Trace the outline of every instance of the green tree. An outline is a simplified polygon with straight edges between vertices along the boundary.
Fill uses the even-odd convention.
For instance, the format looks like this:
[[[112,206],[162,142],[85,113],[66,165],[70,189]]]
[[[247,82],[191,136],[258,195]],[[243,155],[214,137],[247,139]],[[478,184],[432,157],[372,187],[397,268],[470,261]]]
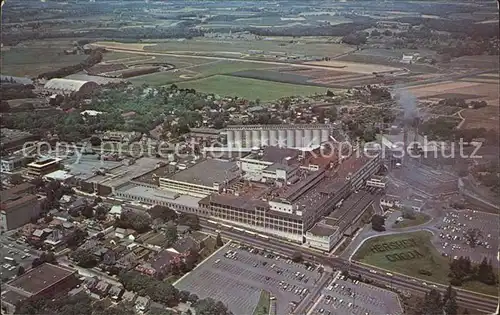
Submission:
[[[71,258],[77,262],[77,264],[85,268],[91,268],[96,266],[98,262],[97,258],[96,257],[91,249],[78,249],[71,254]]]
[[[293,262],[301,262],[303,260],[302,253],[299,251],[295,251],[292,255],[291,259],[292,259]]]
[[[170,246],[177,241],[178,237],[177,231],[177,227],[174,225],[170,225],[166,228],[165,235],[167,242],[167,246]]]
[[[92,218],[94,215],[94,211],[92,207],[92,206],[87,204],[87,205],[84,206],[81,212],[82,215],[86,218]]]
[[[153,219],[159,218],[166,222],[176,220],[177,216],[177,213],[172,209],[168,207],[159,205],[154,206],[148,210],[148,212],[152,218]]]
[[[21,276],[23,273],[24,275],[25,269],[22,265],[18,267],[16,275],[19,276]]]
[[[441,294],[438,290],[433,289],[428,292],[427,292],[423,301],[422,310],[422,314],[425,315],[431,315],[442,314],[442,299]]]
[[[216,246],[218,247],[222,247],[224,244],[221,236],[220,233],[217,233],[216,242]]]
[[[477,269],[477,280],[481,282],[490,285],[495,285],[497,282],[496,276],[491,263],[487,261],[486,257],[485,257],[480,264]]]
[[[371,222],[372,228],[373,230],[381,232],[381,231],[385,231],[385,220],[384,216],[376,214],[372,216]]]
[[[190,295],[191,294],[187,291],[184,290],[179,292],[179,298],[180,302],[181,302],[185,303],[184,302],[188,301]]]
[[[447,289],[443,297],[443,300],[442,305],[444,305],[444,309],[443,309],[446,315],[457,315],[458,313],[458,307],[456,299],[457,294],[450,284]]]

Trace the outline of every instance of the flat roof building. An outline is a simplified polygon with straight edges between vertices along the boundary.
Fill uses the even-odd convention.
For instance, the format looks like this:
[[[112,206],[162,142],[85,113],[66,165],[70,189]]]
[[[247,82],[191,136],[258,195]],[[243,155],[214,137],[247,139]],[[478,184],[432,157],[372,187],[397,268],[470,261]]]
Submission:
[[[4,150],[13,150],[22,148],[25,143],[31,141],[39,139],[39,136],[34,135],[29,132],[14,129],[2,128],[0,130],[0,148]]]
[[[4,232],[10,230],[20,227],[30,222],[34,218],[38,218],[40,211],[40,202],[38,198],[34,193],[34,185],[26,183],[15,186],[8,190],[0,191],[0,231]]]
[[[28,169],[28,174],[35,177],[42,177],[59,169],[60,167],[60,163],[61,159],[57,158],[43,158],[36,161],[32,162],[27,165]]]
[[[159,180],[160,187],[163,188],[180,193],[201,197],[213,193],[221,192],[225,187],[235,180],[240,177],[240,172],[236,163],[224,160],[210,159],[206,159],[192,166],[173,174],[169,177],[161,177]]]
[[[80,282],[77,276],[77,272],[60,266],[47,263],[45,263],[37,267],[29,270],[22,275],[11,281],[6,284],[2,291],[2,308],[9,312],[14,311],[17,304],[29,298],[50,297],[65,293],[77,286]],[[8,299],[4,298],[5,295]]]

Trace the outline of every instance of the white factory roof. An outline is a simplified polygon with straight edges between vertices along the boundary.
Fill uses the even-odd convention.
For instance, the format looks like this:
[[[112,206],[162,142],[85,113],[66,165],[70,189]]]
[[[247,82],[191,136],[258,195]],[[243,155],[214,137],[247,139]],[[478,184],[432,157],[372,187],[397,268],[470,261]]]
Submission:
[[[102,114],[103,114],[103,112],[94,110],[86,110],[81,112],[81,115],[96,116]]]
[[[63,170],[58,170],[51,173],[45,175],[44,178],[54,180],[59,180],[63,181],[73,177],[73,175]]]
[[[91,81],[75,80],[69,79],[55,78],[48,81],[47,82],[44,87],[46,89],[54,90],[73,91],[79,91],[83,85],[84,86],[86,83],[90,83],[97,84]]]

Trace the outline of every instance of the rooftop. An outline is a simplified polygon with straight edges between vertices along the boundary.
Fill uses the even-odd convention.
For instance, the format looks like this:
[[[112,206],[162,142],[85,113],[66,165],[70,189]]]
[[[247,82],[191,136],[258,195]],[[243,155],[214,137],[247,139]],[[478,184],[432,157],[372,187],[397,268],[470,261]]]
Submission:
[[[319,222],[315,224],[308,232],[314,235],[323,236],[329,236],[335,233],[338,229],[338,227],[333,227],[327,224],[320,222]]]
[[[226,127],[226,130],[243,130],[268,129],[266,130],[275,129],[332,129],[334,125],[328,124],[282,124],[280,125],[230,125]]]
[[[284,163],[289,164],[289,160],[296,160],[301,153],[301,151],[293,149],[286,148],[282,148],[271,146],[267,146],[259,153],[253,153],[244,157],[247,159],[252,159],[264,161],[274,163]]]
[[[220,205],[233,207],[250,211],[254,211],[258,206],[260,207],[269,208],[267,202],[261,200],[255,199],[241,198],[241,197],[229,194],[212,194],[204,198],[199,201],[200,204],[208,205],[214,203]]]
[[[116,167],[111,169],[104,175],[97,175],[92,177],[87,180],[91,182],[97,183],[111,187],[117,187],[131,181],[133,179],[151,171],[157,168],[158,164],[160,160],[153,158],[143,157],[138,159],[132,164],[127,165],[123,163]]]
[[[214,183],[222,183],[226,181],[231,181],[239,176],[239,170],[235,162],[232,162],[214,159],[206,159],[188,168],[177,173],[170,177],[171,180],[199,185],[212,187]]]
[[[13,142],[29,138],[33,136],[30,132],[28,132],[20,130],[15,129],[1,128],[0,131],[1,138],[1,143],[5,145],[10,142]]]
[[[28,167],[40,168],[57,163],[61,161],[62,160],[58,158],[46,157],[45,157],[28,164]]]
[[[27,297],[14,291],[9,290],[2,293],[1,297],[2,303],[7,303],[15,306],[16,305],[21,301],[25,300],[29,297]]]
[[[81,87],[85,85],[87,83],[91,83],[96,84],[95,82],[89,81],[75,80],[71,79],[53,78],[55,79],[50,79],[44,86],[45,89],[55,90],[74,91],[79,91]]]
[[[27,271],[26,273],[8,283],[9,286],[19,289],[34,295],[73,275],[77,272],[75,271],[64,268],[60,266],[54,265],[48,263],[44,263],[38,267]]]
[[[353,223],[356,219],[363,211],[368,206],[374,201],[374,197],[371,193],[364,191],[359,191],[361,192],[351,194],[349,197],[344,200],[343,204],[330,215],[329,218],[336,220],[336,226],[338,226],[340,230],[344,230],[347,226]]]

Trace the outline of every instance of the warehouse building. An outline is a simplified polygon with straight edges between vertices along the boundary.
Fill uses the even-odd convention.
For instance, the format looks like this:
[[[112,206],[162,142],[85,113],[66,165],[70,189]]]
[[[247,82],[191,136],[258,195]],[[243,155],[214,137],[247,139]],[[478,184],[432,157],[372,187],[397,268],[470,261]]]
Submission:
[[[1,303],[2,307],[2,314],[13,314],[17,305],[28,299],[55,297],[56,296],[67,292],[78,285],[80,282],[77,276],[77,272],[54,264],[45,263],[37,267],[29,270],[20,276],[9,282],[3,287]]]
[[[69,79],[55,78],[50,80],[44,85],[44,89],[48,92],[56,94],[69,95],[75,93],[81,95],[90,95],[95,90],[99,89],[99,85],[92,81],[75,80]]]
[[[0,191],[0,231],[4,232],[10,230],[20,227],[30,222],[31,219],[38,218],[40,211],[40,202],[38,198],[35,194],[35,186],[28,183],[23,183],[6,190]]]
[[[172,191],[193,196],[203,197],[212,193],[218,193],[233,182],[240,177],[240,172],[236,163],[228,161],[215,159],[207,159],[167,177],[159,177],[159,187]]]

